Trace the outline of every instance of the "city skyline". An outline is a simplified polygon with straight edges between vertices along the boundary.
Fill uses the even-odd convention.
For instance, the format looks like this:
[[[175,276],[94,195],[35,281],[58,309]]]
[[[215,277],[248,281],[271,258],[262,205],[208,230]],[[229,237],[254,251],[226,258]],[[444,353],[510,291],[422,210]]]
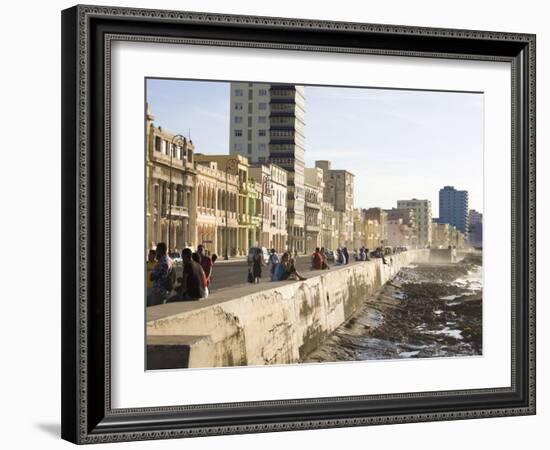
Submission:
[[[355,207],[362,208],[377,206],[384,208],[395,207],[397,200],[414,198],[431,200],[434,218],[439,216],[438,192],[442,186],[451,185],[470,192],[470,207],[483,213],[482,151],[483,147],[483,96],[479,94],[442,92],[411,91],[315,86],[305,86],[306,106],[306,167],[314,167],[314,160],[330,159],[334,168],[350,170],[355,176]],[[230,82],[219,82],[147,79],[146,99],[157,124],[191,137],[199,153],[210,154],[229,154]],[[391,189],[384,184],[396,180]]]

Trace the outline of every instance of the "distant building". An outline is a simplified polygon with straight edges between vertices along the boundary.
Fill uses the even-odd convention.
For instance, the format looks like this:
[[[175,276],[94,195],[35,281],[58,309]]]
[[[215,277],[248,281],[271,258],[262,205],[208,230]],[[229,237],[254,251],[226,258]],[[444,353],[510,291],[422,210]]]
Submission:
[[[468,208],[469,198],[468,191],[462,190],[457,190],[452,186],[446,186],[439,190],[439,223],[447,223],[453,226],[467,237],[468,231]]]
[[[482,238],[483,232],[482,234],[483,226],[482,228],[483,215],[475,210],[471,209],[469,212],[469,231],[468,240],[470,244],[474,247],[482,247],[483,237]]]
[[[385,224],[387,236],[386,245],[394,247],[401,247],[416,248],[416,236],[414,228],[404,223],[402,218],[395,219],[388,219]]]
[[[269,233],[270,237],[270,248],[274,248],[278,252],[282,252],[288,249],[287,209],[287,171],[280,167],[274,164],[269,165],[271,174],[270,178],[271,198],[271,214],[270,229]]]
[[[409,200],[397,200],[397,208],[413,209],[416,222],[416,232],[418,244],[418,247],[422,248],[431,245],[432,233],[432,213],[431,202],[428,200],[411,199]]]
[[[397,233],[395,225],[399,224],[399,232],[408,243],[399,245],[405,245],[411,248],[417,248],[418,243],[417,234],[416,218],[414,213],[414,209],[410,208],[393,208],[385,210],[387,214],[387,221],[388,227],[390,223],[394,226],[391,232],[394,236]],[[388,228],[388,238],[390,242],[390,245],[397,245],[391,243],[394,238],[390,239],[390,231]]]
[[[382,227],[377,220],[363,218],[364,234],[365,245],[368,250],[374,250],[378,247],[385,245],[384,235],[383,234]]]
[[[306,248],[306,253],[313,253],[316,247],[321,247],[321,231],[322,213],[321,209],[323,200],[324,182],[323,169],[316,168],[305,168],[305,226]]]
[[[361,209],[355,208],[353,211],[353,223],[354,227],[353,238],[353,249],[355,250],[359,249],[364,246],[366,246],[366,236],[364,222],[364,218]]]
[[[258,212],[260,219],[258,235],[260,246],[264,246],[269,249],[274,248],[278,252],[284,252],[287,248],[287,172],[280,167],[274,164],[255,163],[251,164],[248,172],[250,177],[255,179],[261,186],[261,190],[258,199]]]
[[[338,230],[338,245],[351,247],[353,244],[353,219],[354,197],[354,176],[350,171],[332,169],[330,161],[315,161],[315,166],[323,170],[324,185],[323,199],[334,206],[336,219],[336,223]]]
[[[447,223],[439,223],[435,221],[435,218],[432,224],[432,248],[448,248],[451,244],[451,226]]]
[[[389,245],[387,243],[387,230],[386,225],[388,213],[384,209],[377,207],[372,207],[374,208],[363,209],[362,212],[368,231],[369,238],[368,247],[370,249],[375,249],[376,247]]]
[[[332,204],[328,202],[322,201],[321,204],[321,246],[328,250],[335,250],[338,246],[338,232],[336,228],[336,215],[334,208]]]

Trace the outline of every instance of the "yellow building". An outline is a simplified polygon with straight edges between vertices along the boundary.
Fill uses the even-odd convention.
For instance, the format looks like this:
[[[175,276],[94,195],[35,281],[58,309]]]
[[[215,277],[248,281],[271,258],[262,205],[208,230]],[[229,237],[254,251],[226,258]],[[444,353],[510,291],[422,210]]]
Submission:
[[[249,166],[248,159],[240,155],[215,155],[195,154],[195,160],[199,163],[204,163],[215,162],[217,169],[223,173],[223,177],[231,175],[236,177],[237,194],[236,213],[236,230],[232,233],[230,225],[228,239],[224,241],[222,236],[222,244],[217,245],[222,248],[222,254],[226,256],[226,249],[229,256],[242,255],[247,255],[250,247],[258,244],[256,235],[260,218],[257,213],[257,209],[256,201],[258,197],[258,189],[255,181],[249,178]],[[218,215],[225,215],[225,209],[222,209],[223,212]]]
[[[197,212],[196,229],[197,237],[196,241],[212,253],[226,255],[226,238],[227,240],[227,251],[230,256],[235,254],[238,224],[237,217],[238,176],[220,171],[215,161],[197,161],[196,168],[197,201],[196,208]]]

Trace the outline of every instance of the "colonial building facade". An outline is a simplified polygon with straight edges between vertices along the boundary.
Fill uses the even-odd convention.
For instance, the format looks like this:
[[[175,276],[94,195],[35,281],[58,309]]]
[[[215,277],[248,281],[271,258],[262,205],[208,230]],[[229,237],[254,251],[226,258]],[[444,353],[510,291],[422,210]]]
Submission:
[[[324,181],[323,169],[315,168],[305,168],[305,226],[306,248],[306,253],[312,253],[316,247],[321,247],[321,232],[322,216],[321,205],[323,201]]]
[[[338,232],[338,246],[342,246],[353,247],[353,230],[354,186],[354,174],[345,170],[332,170],[330,161],[323,160],[315,161],[315,167],[323,170],[324,182],[323,200],[333,205],[335,212],[335,216]]]
[[[369,242],[368,249],[373,249],[377,247],[387,245],[387,230],[386,225],[387,217],[387,213],[384,209],[377,207],[373,207],[362,210],[363,217],[366,222],[371,222],[368,224],[369,234],[373,237]]]
[[[202,245],[211,252],[220,255],[226,255],[226,249],[231,257],[236,255],[238,222],[237,217],[238,179],[237,175],[226,173],[218,169],[216,161],[203,161],[197,161],[196,167],[197,191],[197,243]]]
[[[170,251],[194,245],[196,241],[195,231],[196,227],[196,195],[194,155],[194,147],[192,142],[184,137],[170,133],[154,125],[154,116],[148,110],[146,118],[146,248],[155,248],[158,242],[166,242]]]
[[[223,251],[219,252],[225,256],[246,255],[250,246],[257,245],[256,231],[259,221],[256,212],[257,208],[256,201],[258,197],[256,182],[248,177],[249,164],[247,158],[237,155],[212,155],[196,154],[195,158],[198,164],[215,163],[215,168],[219,171],[218,186],[224,186],[227,177],[228,194],[230,199],[227,203],[228,211],[236,209],[236,221],[233,221],[228,214],[227,239],[225,232],[221,234],[221,243],[216,246]],[[224,231],[225,231],[224,223],[226,210],[224,202],[222,207],[215,212]],[[234,180],[235,185],[229,181]]]

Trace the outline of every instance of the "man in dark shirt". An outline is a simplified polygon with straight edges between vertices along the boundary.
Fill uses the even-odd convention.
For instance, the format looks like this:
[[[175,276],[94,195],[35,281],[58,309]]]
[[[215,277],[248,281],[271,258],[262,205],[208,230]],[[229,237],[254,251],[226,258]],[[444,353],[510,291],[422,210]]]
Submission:
[[[200,259],[200,264],[206,276],[208,286],[210,283],[212,272],[212,261],[210,257],[206,255],[206,253],[203,245],[198,245],[197,250],[198,255],[199,253]]]
[[[182,251],[183,269],[183,284],[185,291],[185,295],[188,300],[197,300],[205,297],[205,290],[204,273],[200,265],[196,262],[192,260],[192,253],[191,249],[187,248]]]

